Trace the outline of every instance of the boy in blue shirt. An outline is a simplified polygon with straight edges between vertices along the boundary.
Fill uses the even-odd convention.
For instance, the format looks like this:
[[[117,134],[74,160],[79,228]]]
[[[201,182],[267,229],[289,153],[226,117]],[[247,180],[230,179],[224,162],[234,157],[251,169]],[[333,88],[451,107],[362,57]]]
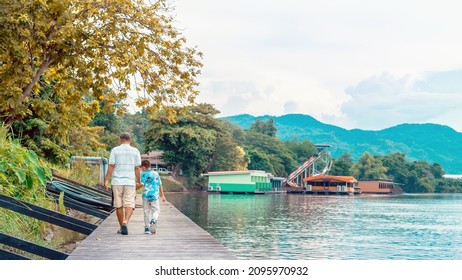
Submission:
[[[152,234],[156,233],[157,222],[160,212],[160,208],[159,193],[164,203],[166,201],[163,190],[161,179],[158,173],[151,169],[150,160],[143,160],[141,163],[141,167],[142,171],[141,176],[141,183],[144,187],[142,198],[144,215],[145,229],[145,234]]]

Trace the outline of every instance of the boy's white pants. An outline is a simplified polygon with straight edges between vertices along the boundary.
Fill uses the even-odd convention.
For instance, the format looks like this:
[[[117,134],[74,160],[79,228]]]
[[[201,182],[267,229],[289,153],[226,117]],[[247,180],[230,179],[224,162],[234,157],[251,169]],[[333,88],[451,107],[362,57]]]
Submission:
[[[143,204],[144,218],[145,227],[149,227],[152,220],[156,224],[160,213],[160,199],[149,201],[143,198],[142,200]]]

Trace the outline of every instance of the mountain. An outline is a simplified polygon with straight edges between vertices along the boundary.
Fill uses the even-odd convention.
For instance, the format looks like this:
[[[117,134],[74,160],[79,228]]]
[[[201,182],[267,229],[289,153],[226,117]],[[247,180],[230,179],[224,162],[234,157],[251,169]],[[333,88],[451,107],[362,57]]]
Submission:
[[[439,163],[448,174],[462,174],[462,134],[447,126],[434,124],[403,124],[376,131],[356,129],[349,130],[336,126],[322,123],[310,116],[299,114],[291,114],[279,116],[261,116],[257,117],[246,114],[221,118],[229,121],[247,130],[257,120],[265,120],[273,118],[275,125],[278,130],[277,137],[282,140],[290,140],[296,137],[300,140],[307,139],[316,144],[329,144],[333,146],[329,149],[334,159],[345,153],[349,153],[355,161],[365,152],[377,155],[382,155],[399,152],[405,154],[407,161],[424,160],[430,163]]]

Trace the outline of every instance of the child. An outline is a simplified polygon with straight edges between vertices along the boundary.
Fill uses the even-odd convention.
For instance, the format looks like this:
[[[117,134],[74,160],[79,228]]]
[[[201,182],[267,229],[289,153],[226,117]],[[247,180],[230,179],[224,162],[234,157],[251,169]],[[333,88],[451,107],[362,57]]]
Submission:
[[[152,234],[156,233],[157,222],[160,212],[159,191],[163,202],[166,201],[163,190],[161,179],[158,173],[151,169],[150,162],[149,160],[143,160],[141,163],[142,174],[141,175],[141,184],[144,185],[144,190],[142,196],[144,214],[145,230],[145,234]]]

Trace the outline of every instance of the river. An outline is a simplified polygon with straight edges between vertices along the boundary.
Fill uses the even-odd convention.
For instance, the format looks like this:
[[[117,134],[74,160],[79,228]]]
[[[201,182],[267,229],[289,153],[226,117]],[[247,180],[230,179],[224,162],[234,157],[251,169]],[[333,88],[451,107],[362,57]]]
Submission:
[[[383,195],[333,196],[319,196],[288,194],[248,195],[224,194],[211,194],[205,192],[173,193],[167,194],[168,201],[222,243],[241,260],[277,259],[322,260],[326,259],[341,260],[462,260],[462,194],[417,194]]]

